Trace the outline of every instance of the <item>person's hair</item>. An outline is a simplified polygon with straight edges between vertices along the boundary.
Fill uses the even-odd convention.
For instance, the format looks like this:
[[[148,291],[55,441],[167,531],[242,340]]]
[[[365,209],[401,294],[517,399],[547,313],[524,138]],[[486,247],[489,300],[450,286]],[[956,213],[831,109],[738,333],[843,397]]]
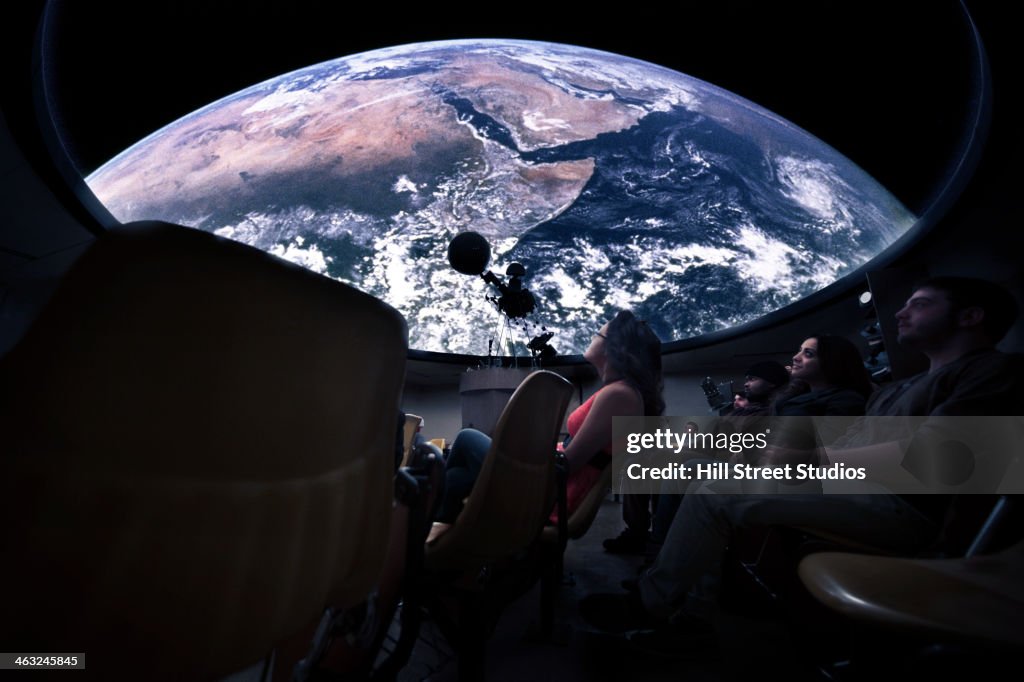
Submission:
[[[856,345],[843,336],[828,334],[817,334],[807,338],[814,338],[817,342],[817,355],[825,382],[831,387],[851,389],[866,397],[870,395],[873,388],[861,354]]]
[[[644,413],[648,416],[662,415],[664,409],[661,346],[661,341],[645,322],[638,319],[631,311],[621,311],[609,322],[605,337],[605,353],[607,357],[607,367],[613,371],[608,375],[625,381],[640,391],[644,405]]]
[[[795,378],[791,378],[784,388],[776,392],[772,398],[772,404],[777,406],[782,404],[794,397],[810,392],[810,386],[802,380]]]
[[[949,276],[936,276],[919,281],[913,286],[914,291],[927,287],[943,292],[951,302],[955,313],[970,307],[977,307],[983,310],[982,330],[987,334],[993,344],[998,343],[1006,334],[1016,321],[1018,313],[1018,306],[1013,296],[1006,288],[989,281],[976,278]]]

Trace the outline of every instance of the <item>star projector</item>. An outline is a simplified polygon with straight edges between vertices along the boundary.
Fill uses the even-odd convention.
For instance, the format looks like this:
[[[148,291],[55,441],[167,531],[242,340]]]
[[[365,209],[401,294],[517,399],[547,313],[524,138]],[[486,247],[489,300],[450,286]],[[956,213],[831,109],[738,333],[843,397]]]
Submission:
[[[523,283],[523,279],[526,275],[526,268],[519,262],[512,262],[506,270],[507,283],[487,268],[491,254],[489,245],[485,238],[478,233],[470,231],[458,234],[450,242],[448,248],[448,260],[451,267],[462,274],[479,276],[499,292],[499,296],[486,296],[487,300],[493,303],[503,316],[503,325],[498,338],[499,349],[505,330],[509,331],[510,354],[515,358],[514,344],[511,335],[512,320],[521,321],[525,332],[527,328],[527,318],[536,308],[536,299]],[[535,361],[555,356],[556,352],[548,342],[554,334],[541,327],[542,333],[533,337],[527,345]],[[488,344],[490,358],[494,343],[493,337]]]

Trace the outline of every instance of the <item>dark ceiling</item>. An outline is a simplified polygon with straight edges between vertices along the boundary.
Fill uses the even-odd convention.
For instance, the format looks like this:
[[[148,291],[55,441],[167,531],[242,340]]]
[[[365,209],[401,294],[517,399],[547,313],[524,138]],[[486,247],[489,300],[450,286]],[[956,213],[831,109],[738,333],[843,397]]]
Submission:
[[[831,144],[866,169],[916,212],[926,207],[959,147],[972,92],[969,38],[959,3],[934,1],[901,3],[857,2],[844,3],[727,1],[684,4],[671,21],[648,7],[601,16],[594,7],[575,10],[504,6],[481,11],[479,4],[462,9],[449,4],[409,10],[383,4],[375,22],[350,15],[339,3],[289,2],[276,7],[218,2],[86,3],[63,0],[53,3],[46,55],[51,109],[72,159],[85,174],[154,130],[217,99],[261,80],[324,60],[393,44],[470,37],[503,37],[563,42],[606,50],[665,65],[724,87],[769,108]],[[981,32],[1000,30],[999,17],[980,16]]]

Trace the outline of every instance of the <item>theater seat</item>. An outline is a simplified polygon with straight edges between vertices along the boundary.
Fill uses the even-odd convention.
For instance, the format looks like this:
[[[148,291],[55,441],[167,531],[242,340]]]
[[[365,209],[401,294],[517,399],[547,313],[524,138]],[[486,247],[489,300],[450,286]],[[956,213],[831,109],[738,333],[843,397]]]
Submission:
[[[539,371],[528,376],[514,392],[498,420],[491,445],[480,474],[465,505],[451,529],[426,546],[424,588],[428,607],[459,656],[460,680],[483,680],[485,645],[504,606],[525,591],[540,577],[543,565],[539,549],[541,532],[555,501],[555,464],[557,436],[573,389],[570,383],[553,372]],[[415,635],[411,629],[402,636]]]
[[[426,557],[427,568],[431,570],[479,568],[484,563],[512,555],[536,541],[554,504],[555,457],[557,437],[572,390],[572,384],[553,372],[539,371],[528,376],[514,392],[498,421],[490,449],[474,487],[453,527],[428,546]]]
[[[419,431],[422,420],[420,416],[409,413],[405,414],[403,433],[403,441],[404,449],[401,467],[409,466],[412,458],[416,435]]]
[[[21,343],[0,361],[0,511],[8,550],[0,566],[0,639],[9,651],[87,652],[87,675],[99,679],[215,679],[260,661],[277,643],[316,621],[327,604],[344,608],[362,601],[374,587],[384,561],[392,504],[395,428],[406,355],[405,323],[396,311],[368,295],[250,248],[200,231],[158,223],[136,223],[105,233],[82,257]]]
[[[978,525],[966,556],[955,558],[906,558],[852,555],[842,552],[829,552],[808,556],[799,564],[800,579],[815,598],[829,608],[858,621],[940,644],[979,646],[984,649],[1012,651],[1024,644],[1024,590],[1020,579],[1024,571],[1024,539],[1006,549],[985,554],[997,538],[1000,527],[1013,528],[1007,522],[1012,516],[1015,500],[1005,495],[995,499],[986,518]],[[962,496],[953,500],[944,530],[955,541],[949,521],[961,520],[991,499],[987,496]]]
[[[1024,546],[1024,541],[992,555],[953,559],[913,559],[859,555],[835,552],[810,555],[802,560],[799,567],[800,578],[813,596],[826,606],[850,618],[888,628],[939,639],[1015,647],[1024,645]]]

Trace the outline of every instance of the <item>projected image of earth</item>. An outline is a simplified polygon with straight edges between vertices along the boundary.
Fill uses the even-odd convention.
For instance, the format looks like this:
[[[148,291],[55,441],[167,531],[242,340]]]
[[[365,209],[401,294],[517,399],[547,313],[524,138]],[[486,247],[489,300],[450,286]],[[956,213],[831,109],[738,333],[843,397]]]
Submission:
[[[458,274],[446,262],[446,247],[455,234],[471,229],[487,237],[494,255],[489,268],[500,275],[513,260],[527,266],[526,285],[538,299],[534,320],[556,333],[551,343],[560,354],[583,352],[595,330],[618,309],[629,308],[648,321],[664,341],[683,339],[747,322],[819,290],[873,258],[909,228],[915,218],[891,194],[841,154],[782,118],[731,93],[674,71],[630,58],[561,44],[470,40],[400,46],[346,57],[280,76],[219,100],[167,126],[123,152],[86,179],[97,196],[120,221],[160,218],[250,244],[377,296],[397,308],[408,320],[412,349],[484,355],[501,317],[484,295],[496,293],[479,278]]]

